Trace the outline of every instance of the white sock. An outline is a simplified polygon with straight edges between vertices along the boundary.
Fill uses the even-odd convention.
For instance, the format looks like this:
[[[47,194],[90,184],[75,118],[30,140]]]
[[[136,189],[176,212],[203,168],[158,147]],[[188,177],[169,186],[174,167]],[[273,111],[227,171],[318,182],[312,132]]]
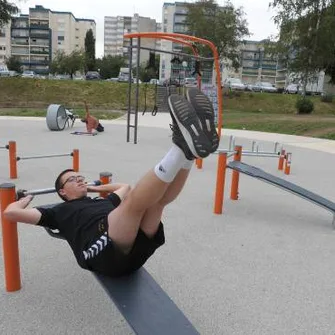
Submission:
[[[183,164],[182,169],[190,170],[192,167],[195,161],[193,160],[185,160],[187,161]]]
[[[179,171],[184,165],[187,160],[182,150],[177,146],[174,143],[172,147],[168,152],[163,158],[160,163],[155,166],[154,171],[157,177],[163,181],[167,183],[172,182]]]

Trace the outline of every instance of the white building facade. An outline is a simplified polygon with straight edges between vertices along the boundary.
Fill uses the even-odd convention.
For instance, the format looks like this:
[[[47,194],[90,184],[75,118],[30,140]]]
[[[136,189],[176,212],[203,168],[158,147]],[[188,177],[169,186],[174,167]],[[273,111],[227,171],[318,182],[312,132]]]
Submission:
[[[142,17],[135,13],[133,17],[127,16],[106,16],[104,19],[104,56],[120,56],[125,57],[127,63],[128,62],[129,56],[129,52],[130,40],[124,38],[124,34],[142,32],[157,32],[157,24],[156,20],[146,17]],[[144,47],[152,49],[156,49],[156,40],[152,39],[141,39],[141,47]],[[149,61],[149,50],[140,50],[140,64]],[[137,51],[134,47],[132,55],[132,65],[136,64],[137,56]],[[136,38],[133,41],[133,46],[137,45]]]
[[[96,25],[94,20],[75,18],[73,14],[69,12],[61,12],[53,11],[37,4],[34,8],[29,8],[29,14],[22,14],[17,17],[13,17],[10,26],[10,40],[7,41],[10,47],[10,55],[18,58],[22,65],[23,70],[32,70],[39,74],[48,73],[50,63],[58,50],[70,55],[71,51],[80,50],[84,50],[85,42],[85,37],[88,30],[92,29],[94,37],[96,34]]]

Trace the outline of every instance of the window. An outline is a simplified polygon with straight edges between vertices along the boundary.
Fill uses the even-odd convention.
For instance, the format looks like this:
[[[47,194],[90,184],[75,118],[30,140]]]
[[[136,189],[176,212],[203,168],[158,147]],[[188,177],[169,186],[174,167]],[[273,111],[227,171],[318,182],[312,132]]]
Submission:
[[[58,41],[64,41],[64,36],[58,36]]]

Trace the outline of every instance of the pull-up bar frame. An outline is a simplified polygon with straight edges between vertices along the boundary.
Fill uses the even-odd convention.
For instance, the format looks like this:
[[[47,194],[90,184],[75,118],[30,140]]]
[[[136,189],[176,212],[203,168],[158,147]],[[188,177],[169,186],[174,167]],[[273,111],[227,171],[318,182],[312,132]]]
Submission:
[[[216,46],[211,41],[193,36],[175,33],[149,32],[143,32],[141,33],[135,33],[125,34],[124,38],[130,38],[129,55],[129,69],[131,69],[132,64],[132,49],[136,47],[137,49],[137,59],[136,66],[137,64],[136,75],[136,88],[135,123],[130,125],[131,103],[131,93],[132,77],[131,70],[129,72],[129,76],[128,80],[129,86],[128,104],[127,127],[127,142],[130,142],[130,128],[134,128],[134,144],[138,143],[137,142],[138,110],[139,84],[138,80],[139,76],[140,54],[141,49],[152,51],[157,51],[157,49],[142,47],[141,46],[140,38],[159,39],[171,41],[178,44],[182,44],[189,47],[193,52],[193,56],[198,59],[214,60],[214,67],[216,71],[217,98],[218,100],[218,113],[217,117],[218,125],[218,134],[221,138],[222,120],[222,109],[223,105],[222,100],[221,77],[220,71],[219,56]],[[213,58],[204,58],[199,55],[197,49],[193,43],[199,43],[207,46],[212,50]],[[137,45],[133,47],[133,39],[137,37]],[[177,52],[171,52],[171,54],[182,54]],[[200,79],[197,80],[200,87]],[[187,54],[188,57],[192,56]]]

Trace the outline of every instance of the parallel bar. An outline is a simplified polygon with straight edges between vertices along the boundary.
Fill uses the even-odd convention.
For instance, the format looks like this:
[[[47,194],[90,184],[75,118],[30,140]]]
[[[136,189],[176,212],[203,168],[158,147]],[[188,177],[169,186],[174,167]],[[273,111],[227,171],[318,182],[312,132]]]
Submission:
[[[20,193],[24,196],[29,195],[40,195],[54,193],[56,192],[56,190],[53,186],[52,188],[48,188],[40,189],[30,190],[22,191],[22,193]],[[96,181],[85,184],[88,186],[94,186],[101,185],[101,182],[99,181]]]
[[[57,154],[45,155],[33,156],[21,157],[17,157],[18,162],[20,160],[37,159],[42,158],[46,158],[59,157],[72,156],[72,153],[68,153],[70,154]]]

